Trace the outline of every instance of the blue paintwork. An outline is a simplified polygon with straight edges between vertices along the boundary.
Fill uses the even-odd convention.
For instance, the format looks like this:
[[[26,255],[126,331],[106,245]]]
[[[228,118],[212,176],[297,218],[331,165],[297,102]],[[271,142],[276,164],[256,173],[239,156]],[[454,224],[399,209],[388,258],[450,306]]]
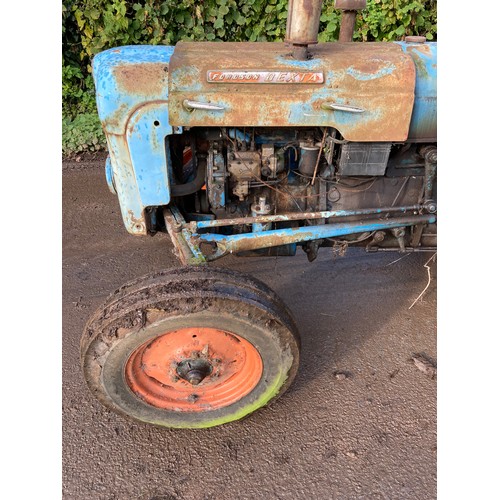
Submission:
[[[110,133],[120,134],[125,132],[125,127],[132,110],[143,103],[157,99],[165,99],[168,94],[162,92],[158,95],[152,94],[146,95],[139,93],[135,94],[127,91],[121,87],[116,75],[117,68],[148,63],[164,63],[167,67],[174,50],[174,46],[153,46],[144,45],[140,46],[125,46],[107,50],[96,55],[92,61],[93,74],[96,90],[96,99],[99,116],[104,125],[105,130]]]
[[[241,142],[245,141],[249,144],[251,140],[251,138],[250,134],[246,133],[246,134],[239,130],[240,129],[238,129],[232,128],[228,129],[228,134],[230,138],[235,139],[236,139]]]
[[[268,223],[262,224],[264,223],[253,223],[252,226],[252,232],[255,233],[256,233],[269,230],[272,225],[273,224]]]
[[[126,137],[142,203],[143,207],[150,206],[167,205],[170,201],[170,183],[167,168],[165,149],[165,138],[172,133],[172,128],[169,124],[168,117],[168,104],[165,100],[162,104],[158,102],[147,104],[140,108],[131,117],[128,123]]]
[[[99,116],[107,139],[110,157],[106,167],[106,175],[109,187],[115,189],[119,199],[124,225],[131,234],[143,235],[147,233],[144,211],[146,207],[166,205],[170,202],[170,187],[165,142],[165,138],[173,132],[168,116],[168,64],[175,47],[165,46],[125,46],[101,52],[93,59],[93,73],[96,89],[96,98]],[[151,85],[151,91],[138,87],[137,92],[132,92],[123,82],[123,76],[149,64],[161,69],[164,82],[156,85]],[[148,82],[145,76],[141,85],[146,86]]]
[[[292,67],[298,70],[313,71],[321,69],[321,58],[316,58],[304,60],[296,60],[289,57],[281,56],[283,55],[278,55],[276,59],[281,64],[285,67]]]
[[[114,186],[113,175],[110,156],[109,158],[109,155],[106,159],[105,168],[106,181],[109,189],[111,193],[115,195],[117,194]]]
[[[140,235],[147,234],[146,227],[146,222],[144,218],[144,207],[142,204],[138,185],[136,179],[127,144],[125,135],[117,135],[111,134],[107,136],[108,149],[111,161],[114,184],[118,197],[123,221],[126,228],[130,233]]]
[[[225,253],[230,253],[242,251],[249,249],[244,244],[251,241],[259,243],[258,248],[265,248],[293,242],[285,238],[292,238],[296,242],[302,242],[353,234],[407,226],[415,224],[417,220],[421,223],[425,222],[433,224],[436,220],[436,216],[431,215],[425,216],[413,216],[406,219],[390,219],[360,222],[352,222],[329,224],[313,226],[306,226],[298,228],[281,229],[232,235],[227,235],[208,233],[196,235],[200,242],[215,242],[223,248]]]
[[[415,98],[409,133],[408,140],[418,140],[422,142],[433,141],[437,140],[437,42],[427,42],[424,44],[401,42],[395,42],[402,47],[403,51],[411,56],[415,64],[417,73],[416,75]]]
[[[284,146],[295,139],[295,130],[291,127],[289,132],[287,133],[283,130],[278,132],[271,129],[264,135],[256,135],[254,138],[256,145],[269,144],[273,144],[279,147]],[[252,139],[251,133],[243,133],[242,129],[228,128],[227,132],[230,138],[234,139],[236,138],[239,142],[244,141],[250,144]]]

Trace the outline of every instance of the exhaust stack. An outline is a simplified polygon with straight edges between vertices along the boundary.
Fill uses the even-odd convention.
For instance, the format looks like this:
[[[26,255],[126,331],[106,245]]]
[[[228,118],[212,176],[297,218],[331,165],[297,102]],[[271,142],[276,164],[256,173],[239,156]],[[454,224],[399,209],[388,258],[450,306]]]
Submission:
[[[305,60],[309,57],[307,47],[318,43],[318,35],[320,18],[322,7],[322,0],[289,0],[286,34],[285,42],[292,44],[292,49],[293,57],[298,60]],[[357,11],[366,8],[366,0],[335,0],[335,8],[343,11],[341,22],[339,38],[338,42],[351,42],[353,39]]]
[[[293,48],[293,58],[300,60],[306,60],[308,56],[307,46],[318,43],[318,33],[322,4],[322,0],[289,0],[286,36],[285,42],[292,44]]]
[[[341,22],[339,37],[338,42],[352,42],[355,26],[357,11],[366,8],[366,0],[335,0],[335,8],[343,11]]]

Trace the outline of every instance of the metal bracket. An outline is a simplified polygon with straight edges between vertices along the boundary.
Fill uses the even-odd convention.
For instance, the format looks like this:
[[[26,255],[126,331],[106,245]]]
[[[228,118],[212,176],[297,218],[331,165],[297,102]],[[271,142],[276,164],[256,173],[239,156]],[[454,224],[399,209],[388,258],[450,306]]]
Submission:
[[[197,242],[194,240],[192,232],[182,227],[187,223],[180,212],[175,206],[164,208],[163,214],[167,230],[175,247],[176,253],[180,261],[185,265],[199,265],[206,264],[207,260],[201,251]]]

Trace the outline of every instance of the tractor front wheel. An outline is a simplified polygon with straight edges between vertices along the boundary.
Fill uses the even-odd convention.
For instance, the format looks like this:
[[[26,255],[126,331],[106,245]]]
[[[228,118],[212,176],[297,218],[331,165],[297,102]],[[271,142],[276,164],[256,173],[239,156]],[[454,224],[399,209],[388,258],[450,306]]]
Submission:
[[[108,408],[140,421],[165,427],[188,428],[210,427],[241,419],[280,396],[290,385],[298,369],[300,341],[294,321],[288,309],[273,291],[259,281],[246,275],[223,269],[181,268],[154,273],[128,283],[112,294],[87,323],[81,342],[81,357],[84,376],[92,392]]]

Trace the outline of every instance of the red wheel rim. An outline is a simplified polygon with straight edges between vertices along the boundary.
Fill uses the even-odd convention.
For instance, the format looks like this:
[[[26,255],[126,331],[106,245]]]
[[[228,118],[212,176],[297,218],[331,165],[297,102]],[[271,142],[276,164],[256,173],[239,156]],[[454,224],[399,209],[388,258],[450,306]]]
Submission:
[[[138,347],[130,356],[125,367],[125,379],[130,389],[140,398],[155,407],[173,411],[200,412],[213,410],[233,404],[251,392],[259,382],[263,371],[262,360],[258,351],[251,343],[236,334],[214,328],[193,327],[176,330],[154,338]]]

